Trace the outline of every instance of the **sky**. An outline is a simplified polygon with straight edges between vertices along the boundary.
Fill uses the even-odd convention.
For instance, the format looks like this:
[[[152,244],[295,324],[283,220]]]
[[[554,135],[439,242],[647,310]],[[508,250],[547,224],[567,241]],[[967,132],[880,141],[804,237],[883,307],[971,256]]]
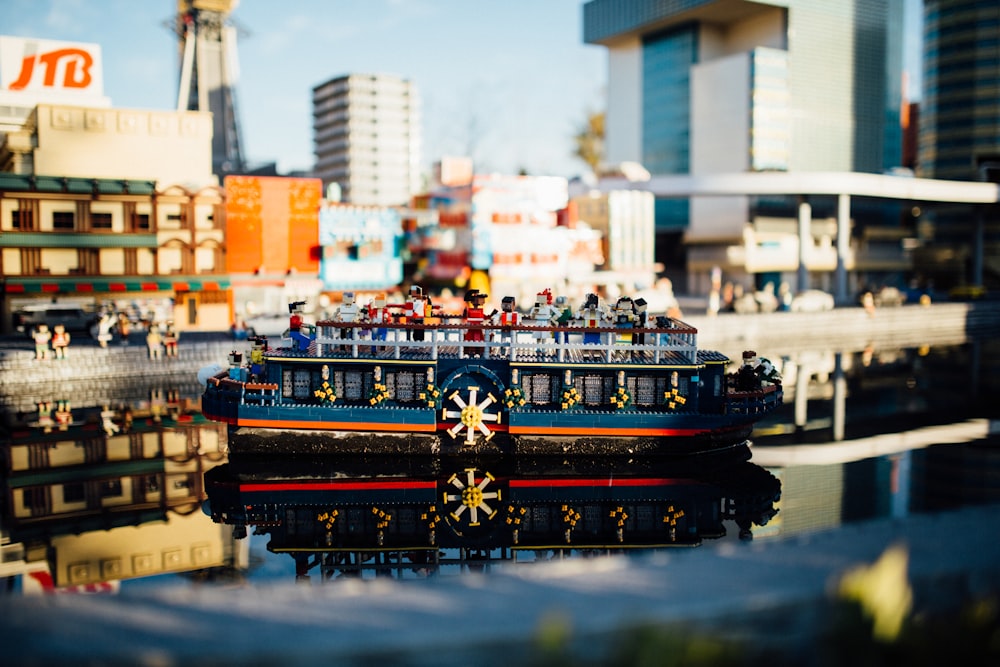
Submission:
[[[477,171],[572,176],[587,172],[587,166],[573,155],[573,136],[591,112],[604,110],[607,75],[606,49],[582,43],[582,0],[505,0],[501,2],[455,0],[241,0],[231,17],[240,30],[238,41],[240,77],[237,94],[245,157],[253,164],[277,162],[279,171],[310,170],[313,163],[311,88],[343,74],[394,74],[414,81],[422,100],[423,162],[426,168],[445,155],[472,155]],[[105,94],[116,108],[176,109],[179,68],[177,40],[169,26],[176,10],[175,0],[5,0],[0,34],[101,44],[104,67]],[[919,53],[919,0],[904,0],[907,8],[905,47],[911,99],[920,98]]]
[[[456,0],[241,0],[231,17],[240,30],[238,41],[240,77],[237,96],[245,157],[252,163],[278,162],[279,172],[312,169],[312,87],[343,74],[394,74],[413,81],[422,100],[423,162],[427,168],[443,155],[473,155],[478,171],[574,176],[588,170],[573,154],[573,136],[590,112],[602,110],[607,73],[605,48],[582,44],[582,0],[506,0],[502,3]],[[0,34],[101,44],[105,91],[115,108],[176,109],[179,75],[177,38],[165,24],[176,14],[176,0],[5,0]]]

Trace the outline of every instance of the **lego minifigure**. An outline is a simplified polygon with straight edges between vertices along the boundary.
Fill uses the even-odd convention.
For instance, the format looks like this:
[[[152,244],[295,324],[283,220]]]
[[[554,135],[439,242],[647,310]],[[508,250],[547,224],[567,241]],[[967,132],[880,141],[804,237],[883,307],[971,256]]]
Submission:
[[[758,363],[755,351],[744,351],[742,355],[742,365],[737,374],[736,384],[738,390],[745,391],[751,391],[760,388],[760,381],[758,377],[757,370]]]
[[[535,303],[529,312],[527,318],[531,325],[538,327],[550,327],[556,323],[560,313],[553,305],[553,297],[550,289],[546,289],[537,293]],[[534,337],[539,344],[551,338],[551,331],[540,329],[534,333]]]
[[[127,345],[130,332],[131,323],[128,317],[125,313],[118,313],[118,328],[120,339],[122,345]]]
[[[341,306],[334,312],[334,320],[338,322],[351,323],[355,323],[361,321],[362,317],[362,312],[359,306],[356,304],[354,292],[344,292]],[[341,329],[341,338],[351,339],[355,339],[355,329],[352,327]]]
[[[759,361],[756,371],[759,379],[762,386],[769,385],[780,384],[782,380],[780,372],[774,366],[770,360],[762,357]]]
[[[612,318],[615,326],[620,330],[617,337],[618,344],[631,344],[633,341],[633,331],[636,320],[632,299],[626,296],[622,296],[617,301],[612,311]]]
[[[176,330],[172,321],[168,321],[163,337],[163,341],[165,350],[166,357],[171,358],[176,358],[178,355],[178,341],[180,333]]]
[[[149,358],[159,360],[162,355],[162,345],[163,339],[158,325],[154,322],[150,322],[147,333],[146,340],[149,352]]]
[[[403,313],[404,321],[415,324],[423,324],[425,317],[430,317],[432,308],[429,300],[425,298],[422,287],[416,285],[412,285],[409,290],[409,295],[403,307]],[[414,329],[412,332],[412,340],[424,340],[424,329]]]
[[[251,375],[254,380],[259,380],[263,372],[264,358],[264,354],[266,347],[266,337],[258,336],[253,339],[250,355],[250,371]]]
[[[639,330],[633,337],[633,344],[642,345],[645,341],[644,333],[641,331],[647,326],[648,309],[648,305],[644,298],[639,297],[633,301],[633,311],[635,318],[634,327]]]
[[[302,307],[307,302],[303,301],[291,302],[288,307],[290,315],[289,324],[289,336],[298,350],[307,350],[312,340],[308,325],[304,323]]]
[[[49,359],[49,344],[52,338],[52,334],[46,324],[39,324],[33,334],[35,346],[36,359],[41,360],[45,360]]]
[[[464,337],[466,341],[480,342],[484,340],[483,331],[479,327],[483,325],[486,319],[483,306],[488,295],[482,293],[476,289],[471,289],[466,292],[465,297],[466,307],[463,313],[463,318],[465,323],[470,326],[466,331]]]
[[[521,324],[521,314],[517,311],[515,297],[511,296],[504,296],[501,301],[501,309],[499,313],[495,313],[492,319],[493,324],[502,327],[500,334],[501,342],[508,343],[512,337],[511,327]]]
[[[245,381],[245,369],[242,368],[242,362],[243,356],[241,353],[234,350],[228,356],[229,365],[228,376],[231,379],[239,381]]]
[[[72,422],[72,414],[69,401],[65,400],[61,400],[57,402],[56,409],[54,414],[56,423],[58,424],[59,429],[64,431],[68,429]]]
[[[582,321],[582,326],[587,329],[583,335],[583,342],[586,344],[599,344],[601,341],[601,333],[590,329],[604,326],[605,312],[601,305],[599,296],[594,293],[587,294],[583,305],[577,315],[577,319]]]
[[[102,423],[102,429],[109,437],[121,431],[120,426],[113,421],[115,415],[115,411],[110,409],[108,405],[104,405],[100,415]]]
[[[387,306],[386,297],[385,293],[378,293],[373,300],[370,301],[367,307],[367,318],[370,323],[377,325],[383,325],[391,322],[391,314]],[[377,326],[371,330],[371,336],[372,340],[376,340],[385,341],[387,337],[387,328],[383,326]]]
[[[105,310],[101,314],[97,327],[98,334],[97,337],[100,347],[107,348],[108,342],[112,340],[112,329],[114,325],[114,319],[111,313]]]
[[[557,323],[562,326],[567,325],[574,317],[573,312],[569,304],[568,298],[565,296],[558,296],[555,300],[555,309],[559,314],[557,318]]]
[[[37,425],[43,429],[45,433],[50,433],[55,422],[52,416],[52,402],[44,401],[38,403],[38,416]]]
[[[51,343],[55,359],[60,359],[65,360],[67,357],[67,350],[70,343],[71,336],[65,329],[64,325],[58,323],[54,328]]]
[[[521,323],[521,315],[516,309],[516,301],[514,296],[504,296],[501,302],[501,311],[495,319],[495,323],[501,326],[506,327],[517,325]]]

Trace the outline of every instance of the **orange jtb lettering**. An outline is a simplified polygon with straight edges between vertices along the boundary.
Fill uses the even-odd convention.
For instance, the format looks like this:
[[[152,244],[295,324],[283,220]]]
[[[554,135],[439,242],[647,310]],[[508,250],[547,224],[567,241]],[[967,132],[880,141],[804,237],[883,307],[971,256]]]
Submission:
[[[66,64],[63,78],[62,87],[69,88],[86,88],[92,83],[92,77],[90,69],[93,64],[93,59],[87,51],[75,48],[67,48],[40,54],[33,54],[25,57],[17,80],[10,85],[10,90],[23,90],[29,85],[33,77],[35,62],[40,62],[44,70],[43,87],[54,87],[60,60]]]

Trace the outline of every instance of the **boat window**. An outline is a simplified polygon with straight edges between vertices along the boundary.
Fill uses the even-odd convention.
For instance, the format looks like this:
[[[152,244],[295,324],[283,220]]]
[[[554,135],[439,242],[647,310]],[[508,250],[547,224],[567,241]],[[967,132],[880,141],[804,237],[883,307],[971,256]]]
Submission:
[[[636,529],[639,531],[649,532],[654,530],[659,527],[658,517],[654,514],[652,505],[640,504],[635,507],[634,517],[636,525]]]
[[[646,406],[655,405],[657,401],[656,392],[656,378],[649,376],[635,377],[635,388],[630,390],[634,392],[636,404]]]
[[[360,400],[362,396],[363,385],[362,374],[358,371],[344,372],[344,398],[347,400]]]
[[[409,372],[389,373],[389,378],[390,382],[394,380],[395,386],[394,398],[398,401],[413,401],[415,397],[415,392],[416,378],[414,373]],[[393,395],[393,393],[390,386],[390,394]]]
[[[601,405],[603,402],[603,378],[598,375],[588,375],[583,378],[583,383],[584,391],[582,392],[584,405]]]
[[[300,399],[310,397],[312,393],[311,371],[306,370],[295,370],[293,380],[293,390],[294,398]]]
[[[282,372],[282,396],[288,398],[293,397],[293,372],[289,369],[284,369]]]
[[[541,373],[530,376],[531,392],[529,400],[534,404],[547,404],[552,402],[551,395],[551,376],[548,374]]]

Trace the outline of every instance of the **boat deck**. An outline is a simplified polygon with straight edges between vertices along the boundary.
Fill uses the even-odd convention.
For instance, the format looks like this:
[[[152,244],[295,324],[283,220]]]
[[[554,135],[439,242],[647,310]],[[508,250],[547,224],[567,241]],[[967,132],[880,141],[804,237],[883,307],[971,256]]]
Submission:
[[[504,350],[493,349],[490,354],[482,354],[474,351],[467,346],[439,346],[433,355],[429,349],[401,346],[379,345],[373,350],[370,341],[354,345],[325,348],[319,355],[316,344],[311,344],[307,350],[300,350],[293,347],[281,347],[273,348],[265,354],[269,358],[316,358],[349,360],[358,358],[391,361],[430,361],[438,359],[458,359],[474,357],[500,359],[520,363],[549,363],[568,364],[663,365],[676,366],[729,361],[728,357],[717,351],[698,350],[694,361],[686,354],[676,351],[658,351],[640,346],[620,346],[609,349],[565,349],[554,352],[540,351],[536,349]]]
[[[411,361],[472,358],[499,359],[520,363],[676,365],[692,365],[730,360],[724,355],[716,351],[697,350],[695,328],[673,321],[671,325],[663,328],[632,328],[532,327],[524,326],[508,327],[443,325],[397,325],[384,327],[326,322],[318,323],[314,338],[285,338],[279,346],[266,351],[265,356],[275,358],[372,359]]]

